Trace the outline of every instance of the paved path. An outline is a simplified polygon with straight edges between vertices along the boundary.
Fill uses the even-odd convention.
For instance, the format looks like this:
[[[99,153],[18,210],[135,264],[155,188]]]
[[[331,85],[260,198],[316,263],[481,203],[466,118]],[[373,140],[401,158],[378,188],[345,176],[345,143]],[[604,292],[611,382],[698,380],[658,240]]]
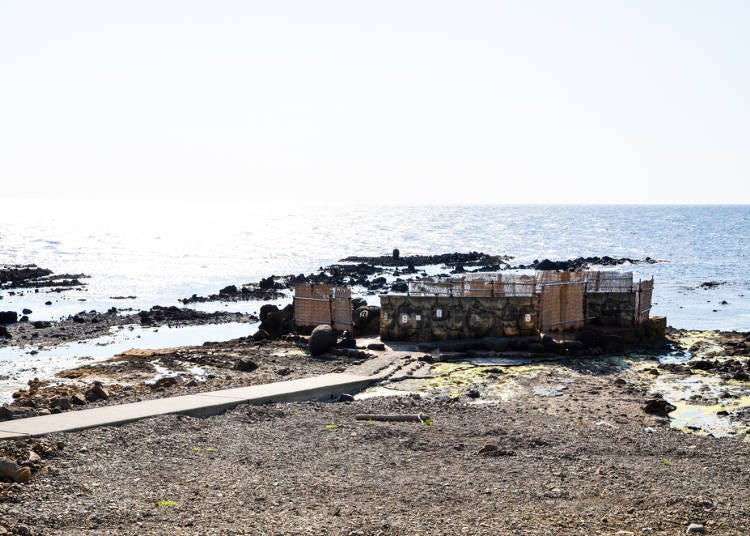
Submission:
[[[357,391],[383,378],[388,370],[375,374],[332,373],[313,377],[253,386],[131,403],[0,422],[0,439],[15,439],[110,425],[116,425],[160,415],[173,414],[183,414],[195,416],[207,416],[217,414],[242,403],[260,404],[271,401],[330,400],[333,396]]]

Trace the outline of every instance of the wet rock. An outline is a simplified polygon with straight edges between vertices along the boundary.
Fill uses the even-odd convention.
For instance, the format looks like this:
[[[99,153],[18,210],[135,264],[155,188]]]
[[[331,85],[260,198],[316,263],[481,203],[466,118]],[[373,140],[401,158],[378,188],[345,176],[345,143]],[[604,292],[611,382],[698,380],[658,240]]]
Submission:
[[[481,397],[480,392],[476,389],[472,389],[467,390],[466,395],[467,397],[475,399]]]
[[[31,323],[34,328],[37,329],[43,329],[51,327],[52,323],[48,321],[35,321]]]
[[[528,345],[528,351],[529,351],[533,353],[543,353],[545,350],[545,345],[541,343],[535,342]]]
[[[382,343],[371,343],[367,345],[367,349],[369,350],[378,351],[383,351],[386,349],[385,344],[381,342]]]
[[[253,372],[258,368],[258,364],[248,358],[241,358],[238,362],[235,368],[240,371],[245,372]]]
[[[283,368],[278,369],[274,372],[278,375],[284,377],[290,375],[293,371],[293,370],[287,367],[283,367]]]
[[[18,314],[14,311],[0,311],[0,325],[4,325],[13,324],[18,321]]]
[[[690,524],[689,524],[686,530],[686,534],[705,534],[706,530],[704,525],[692,523]]]
[[[339,396],[337,400],[339,402],[354,402],[355,400],[354,396],[353,395],[344,393]]]
[[[666,416],[677,408],[661,397],[655,397],[645,401],[644,405],[642,407],[643,411],[650,414]]]
[[[51,301],[47,301],[46,300],[45,305],[49,306],[53,304],[52,303]]]
[[[6,327],[2,326],[0,326],[0,338],[11,338],[11,336]]]
[[[32,314],[33,311],[27,308],[23,308],[22,310],[22,314],[27,315]]]
[[[313,331],[309,339],[309,350],[312,355],[320,355],[330,350],[335,346],[337,338],[335,332],[331,326],[324,324],[316,327]]]

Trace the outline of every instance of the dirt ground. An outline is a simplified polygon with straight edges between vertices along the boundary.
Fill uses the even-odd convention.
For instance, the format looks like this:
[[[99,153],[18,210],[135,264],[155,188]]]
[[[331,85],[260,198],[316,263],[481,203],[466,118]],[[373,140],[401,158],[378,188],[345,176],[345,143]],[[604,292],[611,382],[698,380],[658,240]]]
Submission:
[[[203,419],[175,416],[15,442],[0,442],[0,454],[23,461],[32,449],[41,458],[30,462],[33,478],[25,484],[0,483],[0,533],[25,534],[496,534],[507,535],[684,534],[691,523],[702,525],[706,534],[747,535],[750,525],[750,446],[743,433],[717,439],[672,428],[668,418],[643,412],[658,362],[598,359],[536,363],[523,367],[488,366],[476,369],[456,364],[434,363],[414,376],[385,385],[394,396],[328,403],[319,402],[239,406],[224,414]],[[352,366],[345,356],[315,363],[307,356],[293,353],[290,341],[289,353],[276,348],[267,359],[295,360],[298,372]],[[381,422],[355,419],[358,414],[421,414],[423,422]],[[258,360],[259,371],[287,364]],[[183,386],[172,386],[161,395],[182,394]],[[250,358],[259,351],[247,345],[242,351]],[[731,359],[748,361],[735,353]],[[726,380],[736,389],[738,380]]]

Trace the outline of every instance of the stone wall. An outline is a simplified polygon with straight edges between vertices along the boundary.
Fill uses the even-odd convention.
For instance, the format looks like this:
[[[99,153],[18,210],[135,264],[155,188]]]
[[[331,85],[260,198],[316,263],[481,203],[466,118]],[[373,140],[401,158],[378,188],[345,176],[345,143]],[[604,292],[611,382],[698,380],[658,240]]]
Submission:
[[[530,335],[535,333],[538,322],[538,297],[465,297],[382,295],[381,301],[380,335],[383,340],[427,341],[470,338]]]
[[[585,300],[584,309],[587,319],[588,324],[605,326],[610,327],[626,327],[634,325],[636,302],[636,294],[632,292],[621,292],[619,293],[589,293],[585,295]]]

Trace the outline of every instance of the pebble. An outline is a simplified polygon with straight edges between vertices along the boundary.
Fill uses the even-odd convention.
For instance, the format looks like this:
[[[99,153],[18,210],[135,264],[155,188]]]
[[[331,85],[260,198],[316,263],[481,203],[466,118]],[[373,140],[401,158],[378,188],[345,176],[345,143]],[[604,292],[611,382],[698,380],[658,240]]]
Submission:
[[[703,534],[707,531],[706,530],[704,526],[700,524],[690,523],[692,524],[689,524],[686,530],[686,534]]]

